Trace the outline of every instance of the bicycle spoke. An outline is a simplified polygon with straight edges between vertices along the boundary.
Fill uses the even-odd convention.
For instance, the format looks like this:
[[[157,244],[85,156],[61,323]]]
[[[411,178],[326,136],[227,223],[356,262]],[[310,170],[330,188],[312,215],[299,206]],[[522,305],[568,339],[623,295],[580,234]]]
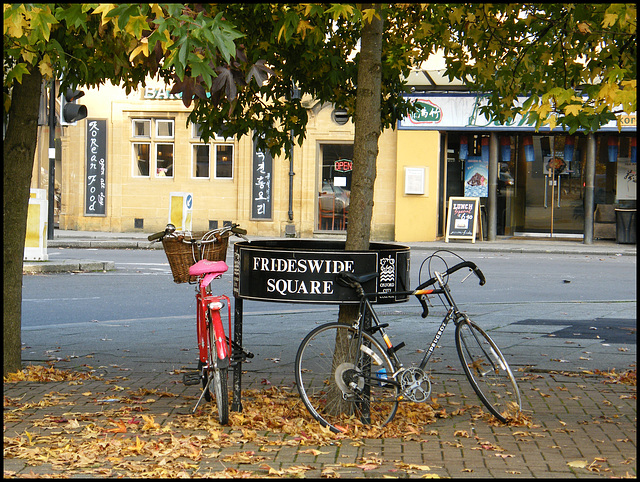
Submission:
[[[387,374],[394,373],[391,364],[382,347],[367,335],[363,340],[364,345],[373,352],[372,356],[359,349],[357,331],[347,325],[332,323],[317,328],[303,340],[296,357],[296,379],[299,392],[308,410],[320,423],[331,428],[335,432],[343,430],[346,424],[353,424],[355,420],[368,424],[384,425],[392,419],[397,409],[397,387],[389,383],[384,383],[377,375],[380,370],[385,369]]]
[[[519,391],[514,377],[506,361],[498,348],[493,341],[485,332],[472,322],[463,320],[456,329],[456,344],[459,356],[466,374],[472,386],[483,403],[493,415],[503,422],[520,410],[521,404]]]

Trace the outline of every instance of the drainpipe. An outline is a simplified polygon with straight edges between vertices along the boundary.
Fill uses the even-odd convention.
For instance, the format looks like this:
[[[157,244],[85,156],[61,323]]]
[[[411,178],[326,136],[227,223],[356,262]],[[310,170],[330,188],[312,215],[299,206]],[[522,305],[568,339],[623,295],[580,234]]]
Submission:
[[[295,174],[293,167],[293,153],[294,149],[293,140],[293,131],[292,129],[290,134],[292,141],[290,156],[289,161],[290,165],[289,174],[289,207],[288,216],[290,221],[293,221],[293,178]]]
[[[290,166],[289,171],[289,209],[288,213],[289,221],[293,221],[293,178],[295,174],[293,164],[294,140],[294,134],[293,129],[290,132],[291,143],[291,147],[289,159]],[[298,99],[300,98],[300,94],[294,82],[292,82],[291,100]]]
[[[594,134],[592,133],[587,136],[587,150],[586,163],[585,182],[584,215],[584,229],[583,244],[593,244],[594,209],[595,172],[596,164],[596,140]]]
[[[497,193],[498,167],[498,157],[499,151],[498,144],[498,135],[493,131],[490,136],[490,152],[488,174],[488,204],[487,241],[496,241],[497,225]]]

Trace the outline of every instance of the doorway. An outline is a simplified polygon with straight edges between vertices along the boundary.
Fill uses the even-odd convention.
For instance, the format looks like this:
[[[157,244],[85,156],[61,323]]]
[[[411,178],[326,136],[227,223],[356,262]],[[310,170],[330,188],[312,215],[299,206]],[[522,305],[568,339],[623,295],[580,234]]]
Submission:
[[[586,150],[577,136],[555,135],[549,136],[525,135],[521,138],[517,181],[519,194],[525,196],[520,200],[520,219],[515,222],[523,232],[518,234],[538,234],[546,236],[582,236],[584,220],[584,202],[583,198],[584,170],[586,159]]]

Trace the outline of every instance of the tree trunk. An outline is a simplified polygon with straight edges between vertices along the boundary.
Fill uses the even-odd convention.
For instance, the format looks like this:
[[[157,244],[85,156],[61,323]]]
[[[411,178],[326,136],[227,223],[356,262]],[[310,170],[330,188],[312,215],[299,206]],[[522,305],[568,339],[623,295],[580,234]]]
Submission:
[[[37,123],[42,81],[41,73],[36,66],[33,72],[22,77],[22,83],[15,83],[11,95],[11,103],[3,149],[4,158],[3,167],[4,176],[3,197],[4,290],[3,309],[3,375],[21,370],[21,315],[23,263],[29,196],[37,137]]]
[[[353,168],[346,242],[345,250],[369,250],[376,166],[378,151],[378,141],[381,131],[381,77],[382,67],[381,63],[383,20],[374,17],[370,23],[365,22],[362,30],[360,55],[359,60],[356,99],[354,149]],[[358,318],[358,305],[341,304],[339,312],[339,323],[351,324]],[[342,403],[340,409],[346,411],[348,404]],[[376,4],[375,9],[381,14],[380,6]],[[363,9],[373,7],[373,5],[363,5]],[[336,340],[337,346],[341,346],[341,340]],[[334,355],[339,356],[338,349]]]

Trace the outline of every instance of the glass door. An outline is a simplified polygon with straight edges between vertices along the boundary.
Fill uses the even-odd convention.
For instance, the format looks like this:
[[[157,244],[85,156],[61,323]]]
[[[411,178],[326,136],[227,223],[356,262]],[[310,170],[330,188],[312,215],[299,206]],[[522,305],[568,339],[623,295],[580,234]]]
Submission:
[[[518,186],[524,195],[523,217],[521,227],[526,235],[536,233],[550,236],[582,234],[584,219],[583,188],[583,176],[586,151],[576,137],[563,135],[545,136],[523,135],[520,145]]]

